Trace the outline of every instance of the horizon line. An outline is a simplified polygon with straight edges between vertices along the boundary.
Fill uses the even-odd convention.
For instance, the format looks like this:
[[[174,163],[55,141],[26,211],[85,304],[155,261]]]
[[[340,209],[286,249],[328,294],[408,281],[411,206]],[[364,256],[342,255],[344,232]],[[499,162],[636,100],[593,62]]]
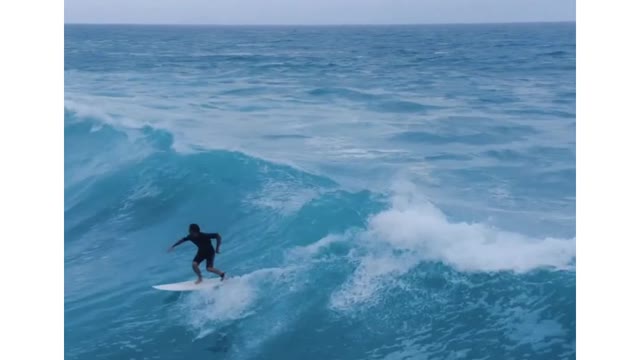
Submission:
[[[235,24],[195,23],[191,24],[187,23],[137,23],[117,22],[111,23],[107,22],[101,23],[65,22],[64,25],[100,26],[152,26],[201,27],[328,27],[369,26],[427,26],[450,25],[500,25],[533,24],[567,24],[565,23],[575,24],[577,20],[560,20],[546,21],[543,20],[539,21],[515,21],[493,22],[453,22],[431,23],[348,23],[342,24],[338,23],[334,24],[327,23],[309,24],[278,24],[274,23],[254,24]]]

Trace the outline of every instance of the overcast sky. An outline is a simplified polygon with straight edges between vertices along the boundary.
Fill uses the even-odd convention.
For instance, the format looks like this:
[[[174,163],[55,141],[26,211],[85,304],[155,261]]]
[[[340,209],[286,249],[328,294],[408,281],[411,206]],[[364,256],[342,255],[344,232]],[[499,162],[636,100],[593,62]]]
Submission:
[[[575,21],[575,0],[65,0],[65,23],[186,24],[386,24],[472,23],[490,22]]]

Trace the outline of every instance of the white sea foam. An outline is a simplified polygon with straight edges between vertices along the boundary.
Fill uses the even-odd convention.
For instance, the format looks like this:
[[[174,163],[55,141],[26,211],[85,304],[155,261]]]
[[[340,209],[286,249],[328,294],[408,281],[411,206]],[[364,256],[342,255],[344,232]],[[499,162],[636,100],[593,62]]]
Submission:
[[[366,241],[385,244],[394,249],[410,251],[424,260],[442,261],[462,271],[497,271],[510,270],[518,272],[527,271],[540,267],[565,268],[570,266],[575,257],[575,238],[565,239],[549,237],[545,238],[534,238],[521,234],[505,231],[480,223],[453,222],[438,208],[420,194],[416,187],[409,184],[396,185],[390,208],[372,217],[369,221],[367,232],[363,235]]]
[[[341,235],[335,234],[330,234],[315,242],[305,246],[301,246],[295,247],[289,251],[289,255],[294,259],[306,258],[314,256],[324,249],[335,243],[343,241],[348,237],[342,233]]]
[[[460,271],[485,272],[502,271],[525,272],[539,268],[560,269],[572,269],[576,254],[574,237],[570,239],[552,238],[536,238],[495,228],[482,223],[468,223],[451,221],[447,216],[420,193],[415,186],[407,183],[399,183],[395,188],[389,208],[371,217],[366,230],[356,236],[357,243],[367,250],[366,255],[358,259],[359,264],[355,272],[345,284],[332,294],[330,307],[339,310],[349,309],[356,305],[370,304],[375,303],[381,290],[387,288],[394,278],[407,272],[422,262],[442,262]]]
[[[205,291],[195,292],[187,298],[186,307],[190,326],[203,330],[211,323],[217,323],[244,318],[253,314],[253,309],[260,294],[260,288],[264,287],[264,283],[277,279],[281,282],[284,275],[292,272],[294,268],[269,268],[258,270],[247,274],[229,278],[221,286]]]
[[[368,255],[360,259],[357,269],[347,282],[331,295],[330,302],[330,307],[335,310],[350,310],[357,306],[361,309],[365,309],[369,306],[375,305],[380,298],[379,296],[395,282],[395,278],[407,272],[417,264],[419,259],[415,257],[406,255],[399,256],[395,256],[390,255]]]

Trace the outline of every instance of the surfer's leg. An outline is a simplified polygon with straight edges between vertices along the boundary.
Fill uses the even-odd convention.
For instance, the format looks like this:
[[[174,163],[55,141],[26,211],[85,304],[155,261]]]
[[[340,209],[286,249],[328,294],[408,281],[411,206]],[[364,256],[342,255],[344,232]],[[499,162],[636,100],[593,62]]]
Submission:
[[[221,276],[225,273],[220,270],[213,267],[207,267],[207,271],[217,274],[217,275]]]
[[[194,261],[192,264],[192,267],[197,276],[196,284],[200,283],[202,280],[202,276],[201,272],[199,268],[199,264],[198,263]]]
[[[202,253],[201,255],[199,251],[194,258],[192,264],[193,271],[196,273],[197,277],[196,284],[200,283],[202,280],[202,275],[200,270],[199,267],[200,262],[202,262],[203,258]]]
[[[210,254],[206,259],[207,260],[206,265],[207,272],[208,271],[219,275],[223,280],[224,278],[225,273],[220,270],[213,267],[213,262],[214,254]]]

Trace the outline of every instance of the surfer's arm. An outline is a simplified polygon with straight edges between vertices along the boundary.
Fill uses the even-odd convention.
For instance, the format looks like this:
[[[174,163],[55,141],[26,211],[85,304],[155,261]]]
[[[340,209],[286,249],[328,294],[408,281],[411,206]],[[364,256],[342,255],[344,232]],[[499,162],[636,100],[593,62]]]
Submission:
[[[175,247],[189,240],[188,237],[185,237],[179,240],[169,248],[169,251],[173,250]]]
[[[220,234],[216,233],[214,233],[213,235],[212,233],[212,238],[215,238],[216,240],[216,253],[219,253],[220,251],[221,241],[222,239]]]

